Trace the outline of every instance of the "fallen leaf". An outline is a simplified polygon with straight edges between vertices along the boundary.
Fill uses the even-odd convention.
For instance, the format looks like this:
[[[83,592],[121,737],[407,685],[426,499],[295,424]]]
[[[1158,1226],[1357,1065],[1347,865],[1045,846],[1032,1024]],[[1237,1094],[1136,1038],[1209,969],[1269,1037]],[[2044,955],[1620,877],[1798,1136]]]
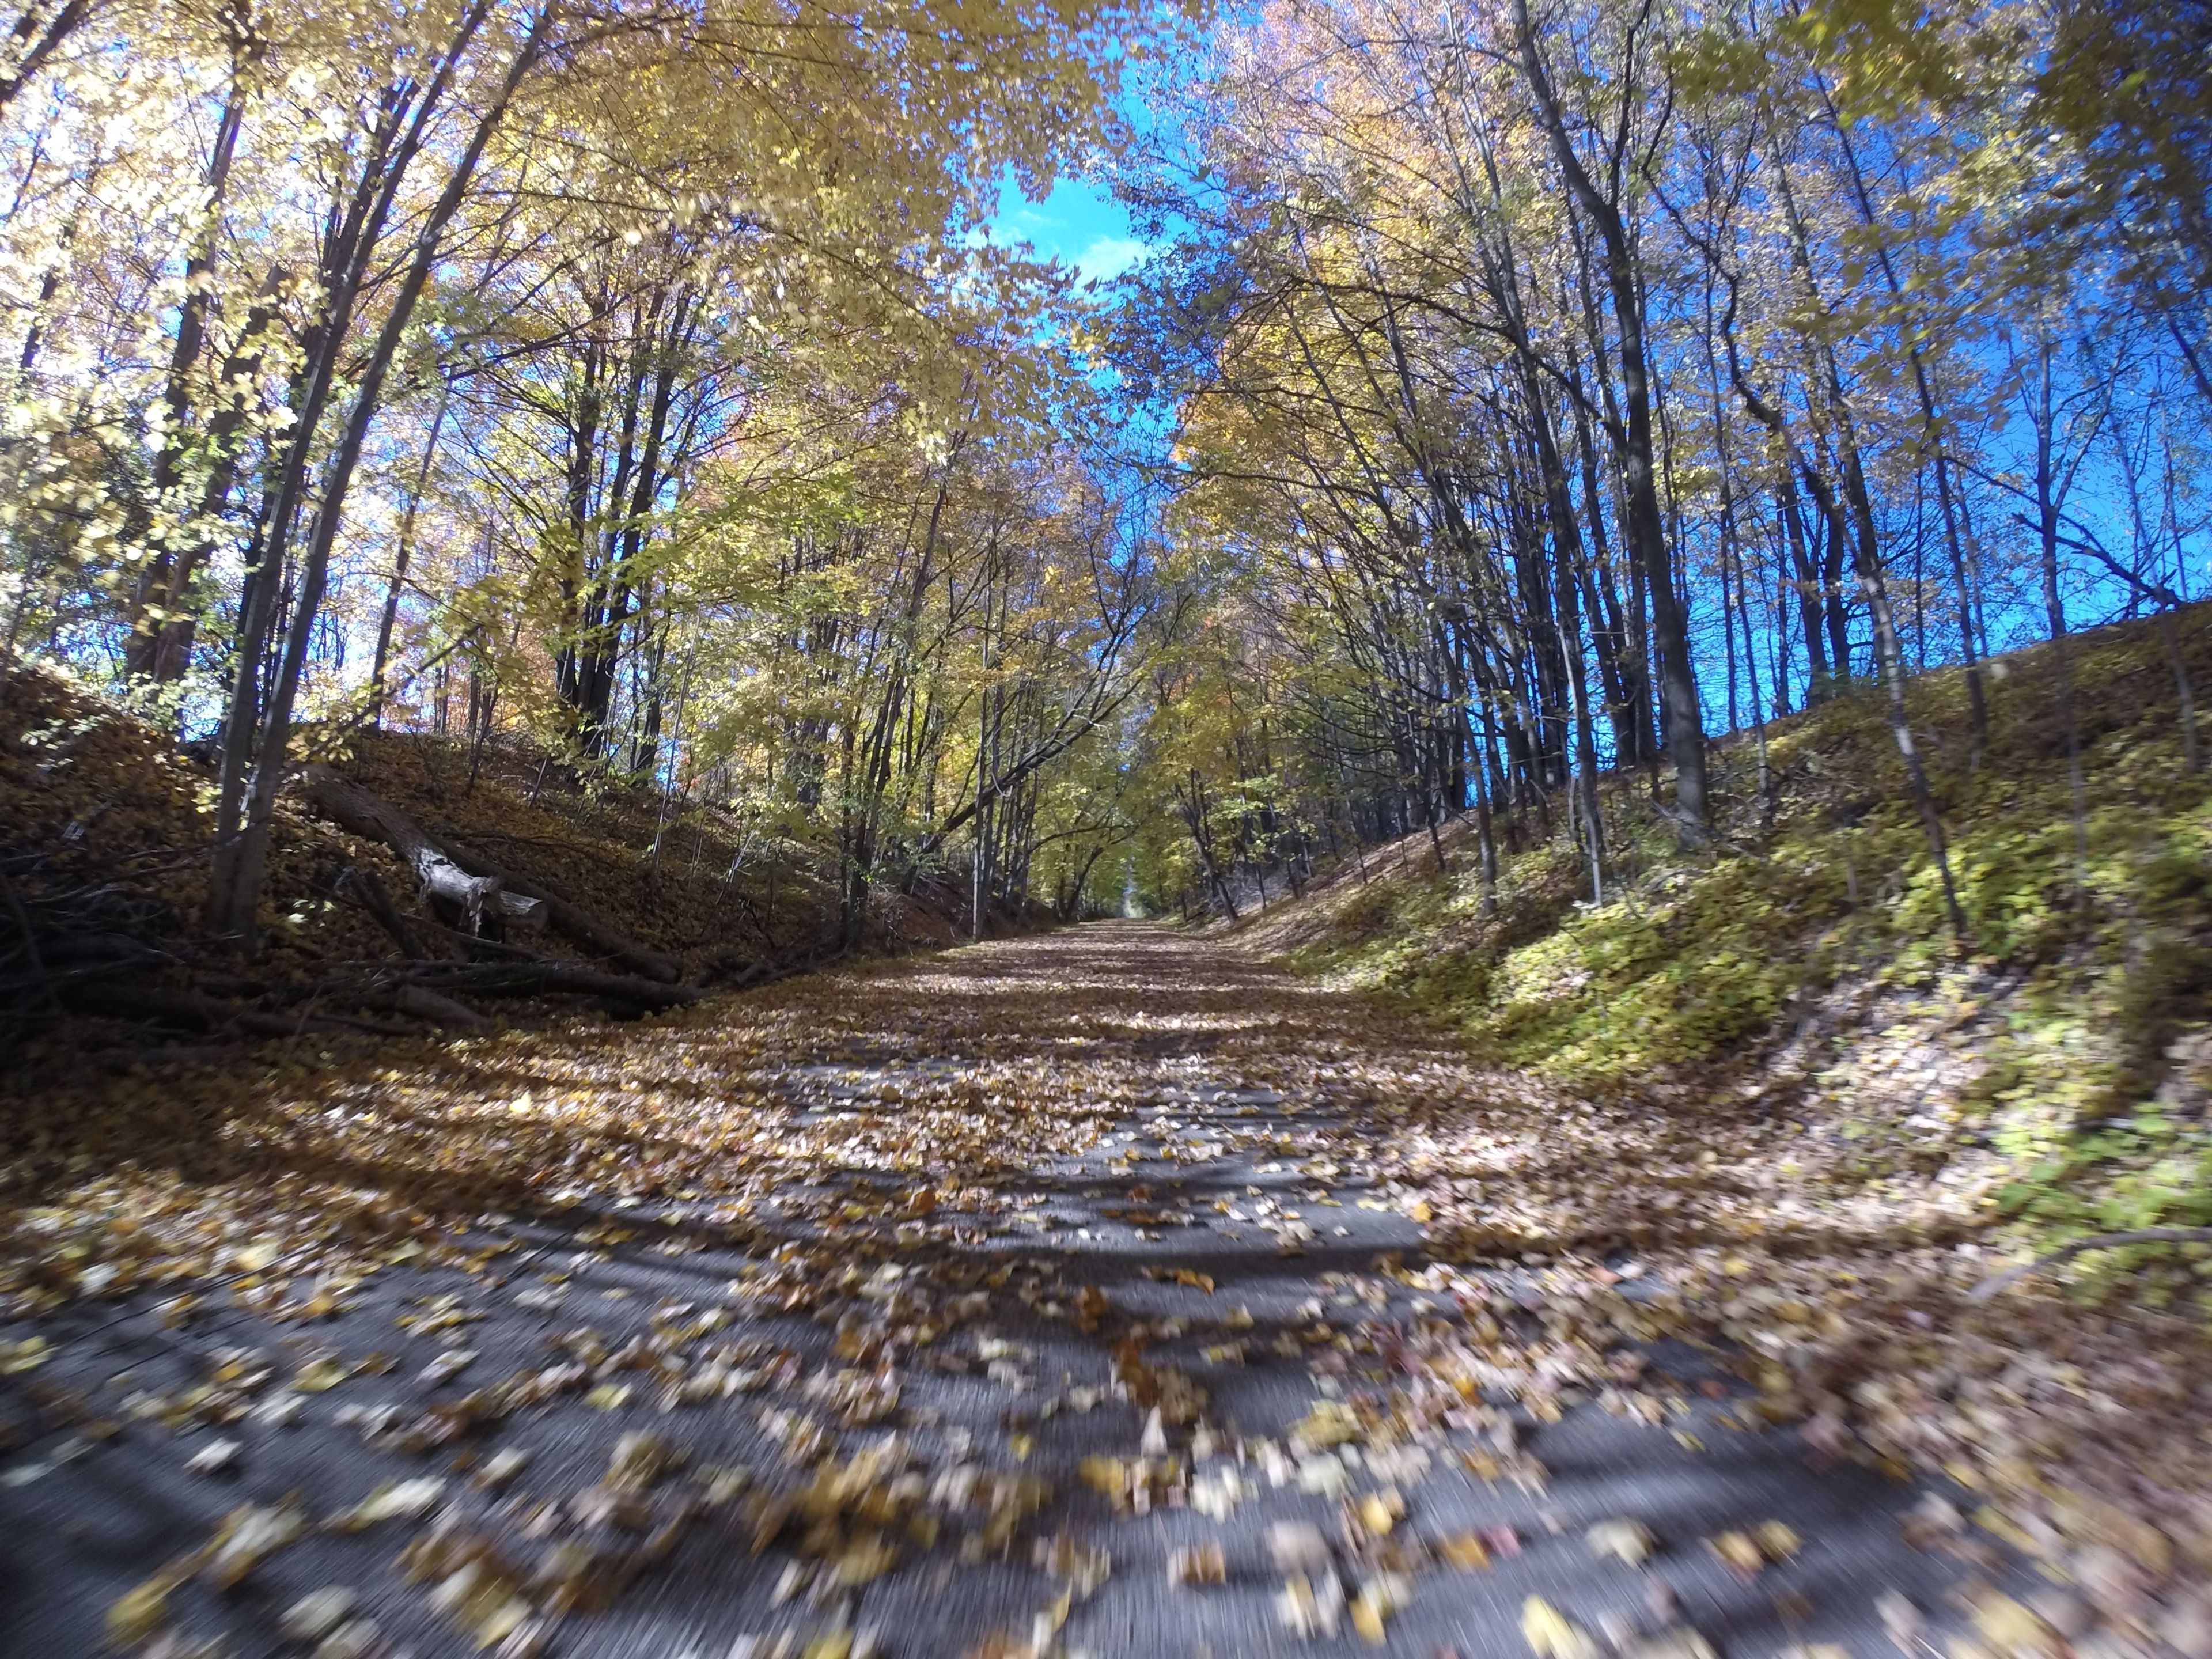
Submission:
[[[167,1599],[181,1581],[181,1576],[166,1571],[138,1584],[112,1604],[106,1616],[106,1628],[111,1644],[119,1648],[137,1647],[149,1639],[168,1618]]]
[[[352,1532],[387,1520],[419,1518],[434,1506],[443,1494],[446,1484],[440,1477],[424,1477],[404,1481],[382,1483],[351,1510],[331,1522],[332,1528]]]
[[[1749,1534],[1732,1529],[1709,1539],[1709,1547],[1723,1563],[1740,1576],[1748,1577],[1758,1573],[1765,1564],[1765,1558],[1758,1543]]]
[[[1657,1541],[1649,1528],[1638,1521],[1623,1519],[1603,1522],[1589,1528],[1585,1539],[1592,1553],[1600,1557],[1613,1557],[1631,1566],[1641,1565],[1652,1556]]]
[[[0,1341],[0,1376],[21,1375],[41,1365],[51,1357],[51,1351],[46,1337],[34,1335],[13,1343]]]
[[[1171,1551],[1168,1559],[1168,1576],[1170,1585],[1221,1585],[1226,1583],[1227,1574],[1225,1555],[1220,1544],[1210,1541]]]
[[[325,1358],[313,1361],[303,1367],[289,1384],[294,1391],[302,1394],[316,1394],[327,1391],[344,1381],[348,1374],[346,1369],[336,1360]]]
[[[1324,1571],[1313,1579],[1303,1573],[1291,1575],[1277,1599],[1279,1619],[1301,1638],[1309,1640],[1334,1636],[1345,1612],[1345,1596],[1340,1582],[1334,1571]]]
[[[1404,1501],[1394,1488],[1368,1494],[1359,1500],[1357,1511],[1360,1523],[1370,1534],[1377,1537],[1386,1536],[1405,1512]]]
[[[235,1466],[241,1448],[239,1442],[229,1440],[217,1440],[202,1449],[188,1460],[185,1465],[186,1471],[196,1475],[208,1476],[228,1473]]]
[[[1411,1580],[1402,1574],[1385,1571],[1366,1578],[1352,1601],[1351,1611],[1355,1631],[1371,1645],[1383,1645],[1385,1621],[1404,1606],[1411,1592]]]
[[[312,1659],[367,1659],[381,1646],[380,1628],[373,1620],[362,1619],[351,1620],[330,1632],[313,1650]]]
[[[295,1642],[318,1642],[337,1628],[347,1618],[357,1601],[356,1591],[343,1586],[331,1586],[310,1593],[292,1603],[279,1620],[279,1634]]]
[[[1761,1551],[1768,1559],[1779,1563],[1793,1559],[1802,1549],[1802,1540],[1794,1529],[1778,1520],[1770,1520],[1761,1523],[1757,1530],[1756,1540]]]
[[[1304,1521],[1279,1521],[1270,1523],[1267,1534],[1267,1546],[1270,1559],[1278,1571],[1288,1575],[1319,1573],[1328,1569],[1333,1560],[1332,1552],[1320,1528]]]
[[[1594,1638],[1566,1620],[1548,1601],[1533,1595],[1524,1601],[1521,1623],[1522,1636],[1539,1659],[1601,1659],[1601,1650]]]
[[[1437,1541],[1437,1553],[1450,1565],[1460,1570],[1478,1570],[1488,1568],[1491,1564],[1489,1552],[1480,1539],[1470,1533],[1460,1533],[1445,1536]]]
[[[306,1524],[298,1510],[289,1503],[276,1507],[250,1505],[234,1510],[225,1517],[210,1542],[204,1574],[216,1589],[228,1590],[242,1582],[265,1557],[298,1540]]]

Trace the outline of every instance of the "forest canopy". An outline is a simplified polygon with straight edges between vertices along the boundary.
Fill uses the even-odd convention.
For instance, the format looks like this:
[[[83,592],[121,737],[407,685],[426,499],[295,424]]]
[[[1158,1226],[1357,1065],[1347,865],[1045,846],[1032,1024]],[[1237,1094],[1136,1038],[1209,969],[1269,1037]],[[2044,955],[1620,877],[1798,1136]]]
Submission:
[[[9,382],[0,442],[5,667],[36,659],[132,702],[213,756],[211,931],[252,943],[278,795],[368,727],[536,745],[580,771],[730,809],[833,865],[851,928],[876,887],[928,878],[964,891],[970,913],[1239,907],[1346,848],[1469,817],[1490,869],[1498,815],[1563,814],[1597,899],[1608,879],[1607,775],[1636,777],[1685,846],[1755,838],[1772,801],[1716,794],[1709,745],[1863,686],[1884,710],[1932,861],[1949,884],[1942,807],[1914,732],[1908,682],[1932,665],[1965,665],[1978,754],[1995,655],[2118,617],[2171,612],[2203,592],[2212,282],[2212,25],[2188,4],[1821,3],[1691,8],[1636,0],[1420,6],[1326,0],[1188,11],[1079,0],[823,4],[42,0],[16,11],[0,77],[0,313]],[[991,234],[1000,197],[1068,176],[1114,192],[1136,218],[1148,256],[1119,281],[1091,283]]]

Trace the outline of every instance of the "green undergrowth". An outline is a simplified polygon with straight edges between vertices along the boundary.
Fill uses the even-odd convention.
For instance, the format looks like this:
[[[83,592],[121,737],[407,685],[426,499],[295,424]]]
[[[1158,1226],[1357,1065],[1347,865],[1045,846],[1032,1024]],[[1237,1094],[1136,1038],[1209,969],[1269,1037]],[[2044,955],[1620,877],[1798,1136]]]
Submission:
[[[1826,1106],[1845,1133],[1904,1146],[1884,1125],[1912,1114],[1942,1120],[1951,1145],[1996,1149],[2014,1167],[2004,1206],[2051,1236],[2212,1220],[2212,1157],[2203,1115],[2212,1066],[2212,774],[2188,769],[2172,662],[2155,624],[2121,624],[2069,642],[2082,760],[2087,859],[2078,855],[2056,653],[2044,646],[1987,665],[1990,741],[1975,757],[1964,673],[1934,670],[1912,682],[1910,708],[1942,811],[1968,938],[1954,938],[1937,875],[1878,695],[1869,686],[1767,728],[1767,805],[1762,805],[1758,742],[1747,732],[1714,747],[1720,846],[1691,854],[1650,806],[1645,779],[1611,779],[1605,800],[1611,855],[1605,903],[1598,904],[1563,825],[1522,824],[1486,913],[1470,826],[1454,825],[1441,870],[1425,836],[1331,880],[1247,931],[1297,969],[1372,990],[1462,1032],[1485,1056],[1583,1092],[1681,1098],[1713,1085]],[[1911,1090],[1860,1075],[1876,1038],[1946,1057]],[[2184,612],[2178,641],[2200,698],[2212,687],[2212,606]]]

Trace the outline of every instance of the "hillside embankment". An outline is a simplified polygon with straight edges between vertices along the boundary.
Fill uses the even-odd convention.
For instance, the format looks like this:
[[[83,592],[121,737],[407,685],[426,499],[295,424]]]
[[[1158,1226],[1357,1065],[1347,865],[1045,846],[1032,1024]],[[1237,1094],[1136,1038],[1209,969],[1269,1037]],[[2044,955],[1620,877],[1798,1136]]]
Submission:
[[[209,935],[203,923],[217,780],[201,750],[100,695],[44,671],[24,671],[0,688],[0,1053],[6,1055],[15,1154],[62,1153],[79,1139],[83,1114],[70,1105],[91,1073],[158,1073],[186,1064],[304,1063],[396,1038],[466,1035],[571,1016],[633,1018],[798,970],[851,949],[877,952],[949,943],[955,928],[929,893],[877,892],[858,934],[844,923],[833,853],[727,808],[566,762],[514,738],[471,742],[423,732],[311,729],[301,775],[278,800],[260,937],[251,950]]]
[[[1717,746],[1717,837],[1686,849],[1638,776],[1608,780],[1604,902],[1593,903],[1588,863],[1565,834],[1564,802],[1499,817],[1500,871],[1486,893],[1471,823],[1451,824],[1437,852],[1425,832],[1365,854],[1241,928],[1245,945],[1343,986],[1365,988],[1458,1034],[1489,1060],[1575,1097],[1644,1105],[1694,1122],[1723,1157],[1743,1134],[1787,1139],[1787,1161],[1875,1204],[1929,1202],[1958,1227],[2021,1226],[2045,1247],[2112,1233],[2212,1223],[2212,785],[2189,706],[2212,671],[2212,607],[2195,605],[2173,618],[2118,625],[1989,661],[1981,669],[1989,725],[1978,740],[1965,673],[1938,669],[1911,682],[1910,720],[1929,767],[1966,931],[1956,936],[1879,691],[1870,684]],[[2128,1250],[2082,1252],[2069,1269],[2086,1283],[2119,1274],[2126,1297],[2195,1302],[2203,1251],[2155,1239]]]

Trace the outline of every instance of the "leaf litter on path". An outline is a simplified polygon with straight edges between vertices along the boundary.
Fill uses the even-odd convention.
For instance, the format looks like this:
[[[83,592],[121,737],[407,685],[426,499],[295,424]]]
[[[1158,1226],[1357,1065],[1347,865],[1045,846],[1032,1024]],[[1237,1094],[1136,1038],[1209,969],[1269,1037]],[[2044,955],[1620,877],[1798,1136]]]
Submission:
[[[21,1491],[65,1504],[74,1470],[210,1426],[247,1503],[113,1602],[107,1631],[125,1646],[221,1634],[234,1616],[216,1589],[263,1577],[288,1607],[347,1607],[318,1640],[368,1624],[377,1643],[580,1655],[659,1606],[727,1609],[763,1653],[853,1650],[858,1611],[884,1654],[1113,1652],[1110,1632],[1225,1654],[1334,1635],[1401,1650],[1595,1652],[1593,1624],[1645,1655],[1709,1652],[1674,1595],[1788,1596],[1795,1640],[1844,1632],[1864,1659],[1896,1615],[1874,1578],[1833,1589],[1837,1525],[1944,1609],[1927,1616],[1996,1655],[2062,1642],[2124,1659],[2145,1636],[2193,1659],[2209,1620],[2185,1581],[2212,1564],[2193,1346],[2176,1324],[2097,1325],[2032,1294],[1974,1309],[1970,1192],[1830,1190],[1793,1131],[1751,1127],[1723,1164],[1704,1156],[1717,1124],[1559,1100],[1358,1002],[1163,931],[1105,927],[804,980],[648,1023],[380,1046],[245,1075],[179,1077],[156,1124],[193,1121],[197,1140],[149,1139],[13,1212],[0,1279],[0,1363],[21,1382],[62,1378],[18,1430],[34,1449],[88,1421],[118,1426]],[[1745,1448],[1775,1492],[1810,1492],[1814,1464],[1942,1474],[1952,1495],[1881,1509],[1877,1546],[1847,1504],[1739,1504],[1688,1533],[1625,1512],[1584,1460],[1593,1434],[1711,1499],[1736,1478],[1691,1448]],[[2074,1628],[2039,1611],[2026,1583],[1945,1604],[1929,1586],[2014,1574],[2022,1557],[2075,1587]],[[57,1545],[50,1628],[88,1629]],[[295,1497],[310,1469],[342,1480],[310,1530]],[[1574,1562],[1586,1601],[1534,1596]],[[171,1363],[113,1362],[122,1337]]]

